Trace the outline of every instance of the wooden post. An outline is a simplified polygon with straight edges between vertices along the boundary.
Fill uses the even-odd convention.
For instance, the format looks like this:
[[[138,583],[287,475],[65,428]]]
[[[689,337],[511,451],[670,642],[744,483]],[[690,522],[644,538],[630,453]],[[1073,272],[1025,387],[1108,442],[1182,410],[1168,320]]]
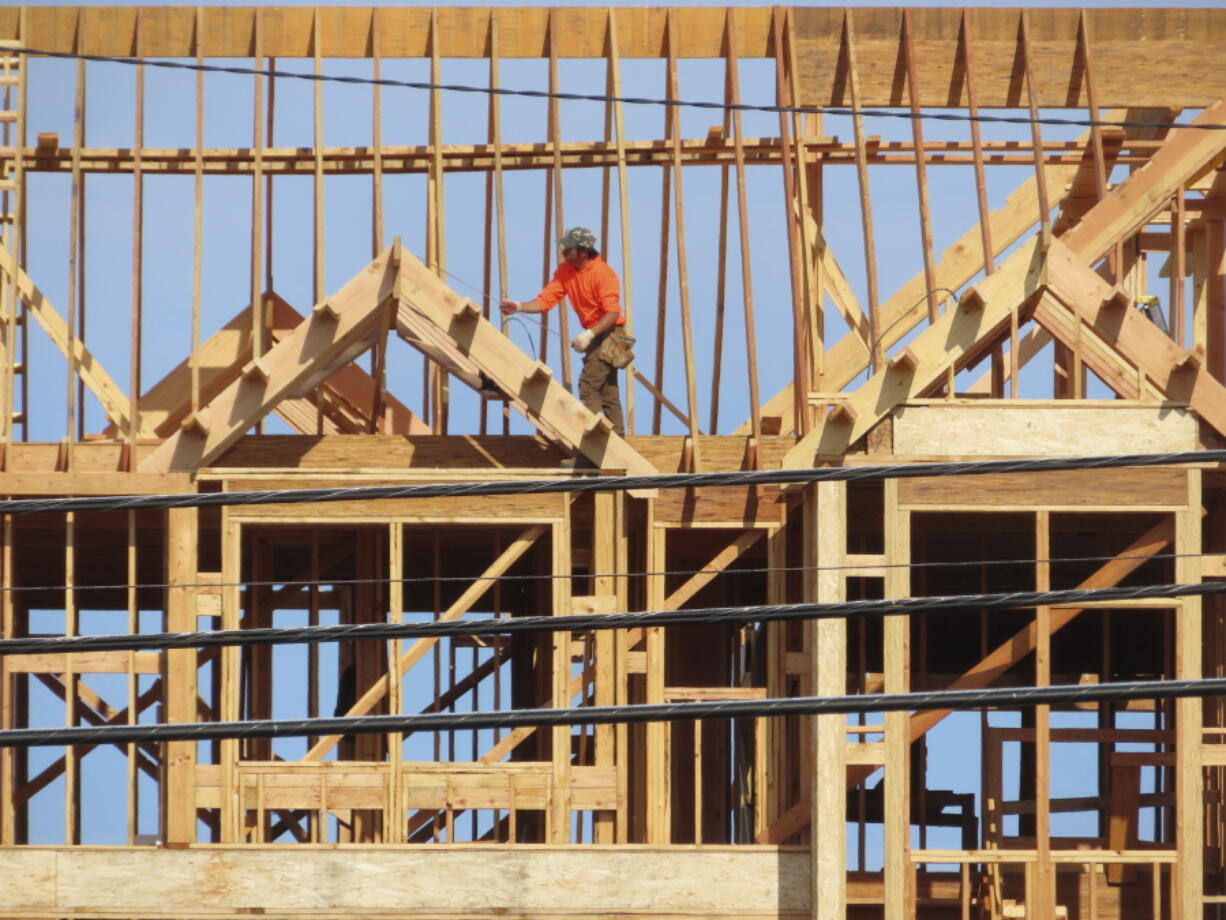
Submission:
[[[798,197],[788,114],[783,110],[792,105],[789,81],[787,77],[784,32],[784,10],[776,6],[772,11],[772,42],[775,65],[777,105],[781,107],[779,115],[781,160],[782,164],[793,316],[792,350],[793,354],[794,424],[797,434],[807,434],[811,427],[811,414],[808,403],[812,383],[809,372],[810,364],[806,343],[808,339],[808,325],[804,314],[805,294],[802,260],[808,256],[801,249],[802,208],[807,204]]]
[[[547,231],[546,260],[556,251],[554,240],[562,237],[565,232],[561,146],[561,137],[559,101],[556,95],[551,95],[548,100],[548,129],[552,160],[552,164],[548,172],[547,196],[552,196],[553,216],[554,221],[552,234]],[[558,66],[558,46],[557,7],[549,9],[548,46],[549,50],[548,69],[548,87],[551,94],[560,92]],[[563,386],[568,390],[572,388],[571,349],[569,343],[569,314],[564,303],[558,312],[559,332],[561,340],[559,349],[562,367]]]
[[[81,786],[80,767],[81,749],[75,745],[69,745],[65,747],[64,790],[64,842],[69,846],[81,843]],[[74,636],[80,633],[80,615],[76,586],[76,568],[77,560],[75,512],[67,512],[65,516],[64,543],[64,636]],[[64,689],[65,723],[69,727],[78,724],[77,708],[80,690],[80,678],[74,666],[72,656],[66,656],[66,664],[62,679]]]
[[[1176,815],[1175,840],[1178,858],[1172,877],[1172,906],[1182,920],[1192,920],[1202,915],[1204,891],[1204,788],[1202,760],[1203,700],[1198,697],[1187,697],[1176,700],[1176,764],[1175,773]],[[1186,471],[1188,504],[1187,509],[1176,513],[1175,576],[1179,584],[1199,583],[1202,579],[1202,473],[1199,468]],[[1202,597],[1187,596],[1180,599],[1176,614],[1176,680],[1194,680],[1202,677]]]
[[[313,195],[313,267],[312,304],[319,304],[326,295],[324,249],[325,231],[323,156],[323,82],[316,79],[313,83],[313,134],[314,156]],[[314,7],[312,43],[314,74],[319,75],[323,73],[322,56],[321,16],[319,7]]]
[[[671,840],[670,775],[670,723],[652,722],[646,728],[646,843],[667,844]],[[646,627],[645,632],[646,658],[646,703],[663,703],[665,694],[665,633],[661,627]],[[666,530],[656,524],[654,513],[654,500],[648,500],[647,529],[647,573],[663,572],[666,567]],[[663,574],[647,574],[647,610],[664,609],[665,587]]]
[[[684,215],[683,177],[681,153],[680,117],[673,117],[670,136],[673,155],[673,197],[675,209],[675,225],[679,297],[682,329],[682,339],[689,425],[689,436],[691,444],[690,469],[695,471],[700,468],[700,457],[698,419],[699,408],[696,389],[696,369],[694,359]],[[680,98],[678,83],[678,59],[677,46],[679,42],[675,8],[669,8],[667,75],[670,98]]]
[[[384,818],[384,842],[404,843],[407,816],[403,798],[403,733],[394,732],[388,734],[389,761],[389,807]],[[402,623],[404,610],[404,524],[398,521],[388,524],[388,620],[393,623]],[[398,666],[401,655],[402,639],[393,639],[390,643],[386,674],[388,685],[388,714],[398,715],[403,712],[403,697],[400,670]]]
[[[133,161],[132,262],[130,334],[129,430],[128,434],[129,468],[135,465],[134,457],[137,434],[140,430],[140,407],[142,354],[143,226],[143,193],[142,152],[144,148],[145,92],[144,66],[139,62],[135,67],[135,95]],[[141,58],[142,16],[138,9],[135,22],[136,58]],[[81,415],[81,432],[84,433],[84,394],[79,394]]]
[[[569,843],[571,839],[570,818],[572,759],[572,728],[568,724],[552,728],[553,783],[547,819],[547,842],[557,844]],[[552,574],[551,585],[554,616],[570,614],[570,591],[569,587],[571,532],[570,501],[564,505],[565,515],[562,521],[554,525],[551,531],[552,553]],[[572,633],[559,631],[551,634],[553,650],[553,705],[560,708],[571,706],[570,678]]]
[[[624,133],[623,103],[613,102],[611,109],[617,165],[622,263],[622,305],[626,321],[624,330],[627,335],[633,336],[633,284],[630,234],[629,184]],[[608,93],[615,98],[621,96],[620,52],[615,8],[609,7],[608,12],[607,35],[608,71]],[[625,376],[626,398],[626,431],[632,435],[635,429],[634,363],[627,367]]]
[[[264,192],[263,171],[263,140],[264,77],[258,73],[254,76],[252,145],[253,149],[251,226],[250,296],[252,329],[252,356],[257,359],[265,353],[267,343],[263,300],[261,293],[264,254],[262,249],[263,197]],[[263,46],[262,11],[255,10],[253,64],[257,71],[264,67]]]
[[[877,281],[876,247],[875,242],[866,144],[862,115],[859,114],[861,97],[853,15],[853,11],[849,8],[844,11],[844,43],[847,61],[847,82],[851,107],[856,113],[853,117],[858,190],[859,194],[869,316],[872,339],[870,350],[871,369],[875,372],[884,364],[884,353]]]
[[[892,712],[885,715],[884,826],[883,830],[884,864],[884,920],[907,920],[910,916],[911,865],[910,860],[910,742],[907,712]],[[884,548],[887,567],[884,582],[884,596],[895,598],[912,596],[911,569],[910,512],[898,508],[898,479],[886,479],[884,483]],[[884,619],[884,692],[903,693],[909,691],[910,625],[908,615],[896,615]]]
[[[84,221],[83,206],[83,186],[84,178],[81,167],[81,151],[85,142],[86,69],[84,59],[78,59],[77,66],[73,127],[73,136],[68,280],[67,289],[67,309],[68,364],[66,398],[66,420],[65,465],[68,470],[73,470],[74,443],[78,435],[74,408],[77,392],[77,352],[78,304],[84,293],[79,288],[80,277],[78,266],[84,259],[80,251],[83,234],[81,229]],[[78,22],[78,48],[82,33],[82,24]]]
[[[12,748],[0,749],[0,846],[13,846],[17,840],[17,805],[16,792],[18,776],[16,751]],[[0,637],[11,638],[15,637],[16,612],[13,600],[13,525],[11,516],[4,515],[0,539],[0,586],[3,590],[0,599]],[[16,699],[18,681],[24,679],[8,672],[0,659],[0,729],[11,729],[17,726],[18,707]]]
[[[198,362],[198,353],[200,341],[203,231],[203,207],[204,189],[203,174],[204,120],[204,73],[202,69],[196,71],[195,92],[195,144],[193,152],[194,199],[193,242],[193,283],[191,349],[189,357],[190,373],[191,410],[193,417],[200,408],[200,368]],[[197,66],[203,67],[203,8],[197,7],[195,14],[194,44]]]
[[[1226,381],[1226,222],[1221,219],[1211,219],[1206,221],[1205,229],[1200,238],[1204,252],[1201,263],[1204,267],[1205,311],[1208,362],[1212,375],[1220,381]]]
[[[228,509],[223,508],[221,521],[222,553],[222,629],[237,629],[240,625],[242,562],[242,526],[234,520]],[[241,793],[238,787],[237,763],[239,756],[239,741],[235,739],[222,739],[218,747],[221,782],[219,843],[241,843],[242,827]],[[238,647],[224,647],[220,654],[220,678],[216,708],[222,721],[231,721],[239,719],[240,687],[240,656]]]
[[[758,444],[761,436],[761,417],[751,265],[749,221],[746,186],[746,169],[741,110],[733,109],[730,125],[734,148],[737,208],[740,247],[742,289],[750,420],[749,425],[751,437]],[[726,99],[732,105],[740,105],[739,61],[737,51],[737,9],[730,7],[726,12],[724,39],[726,63]]]
[[[439,277],[443,277],[446,270],[446,237],[444,179],[442,148],[444,141],[441,91],[436,88],[430,90],[429,119],[429,144],[431,152],[430,170],[428,174],[427,217],[428,265]],[[435,434],[447,434],[449,422],[449,377],[439,365],[427,362],[429,389],[433,391],[434,404],[430,416]],[[436,86],[442,82],[441,67],[440,35],[437,9],[432,7],[430,17],[430,82]]]
[[[1036,858],[1035,867],[1035,904],[1027,903],[1027,908],[1037,920],[1055,920],[1055,873],[1051,861],[1051,786],[1050,705],[1040,705],[1035,708],[1034,782],[1035,816],[1034,826]],[[1051,684],[1051,609],[1045,605],[1035,608],[1035,686],[1045,686]],[[1051,590],[1051,565],[1046,560],[1051,559],[1050,512],[1041,509],[1035,516],[1035,583],[1035,591]]]
[[[962,9],[961,40],[965,70],[965,83],[968,113],[971,118],[969,124],[972,142],[981,245],[983,253],[983,267],[985,274],[991,274],[995,269],[990,214],[987,198],[987,187],[984,169],[984,156],[980,125],[976,118],[979,114],[977,84],[975,79],[973,38],[970,23],[970,9]],[[1036,193],[1038,184],[1046,183],[1046,175],[1037,175],[1036,180]]]
[[[192,586],[197,583],[197,546],[198,510],[194,508],[168,509],[166,516],[167,617],[166,628],[168,632],[193,632],[197,629],[196,596]],[[167,843],[186,844],[195,842],[196,820],[195,792],[196,742],[190,741],[165,742],[163,758],[165,777],[162,789],[164,839]],[[198,652],[195,648],[167,650],[164,654],[162,679],[165,687],[166,722],[195,722],[196,718]],[[129,708],[134,711],[136,700],[129,700]]]
[[[937,295],[932,252],[931,219],[926,172],[921,104],[911,10],[904,10],[902,16],[902,48],[906,68],[913,141],[916,154],[915,162],[924,274],[929,321],[935,321],[940,299]]]
[[[381,8],[376,6],[372,9],[371,36],[372,77],[376,81],[372,87],[372,260],[383,250],[384,225],[381,87],[378,82],[381,78],[381,34],[380,30]]]
[[[814,770],[808,779],[811,811],[811,915],[814,920],[844,920],[846,909],[846,742],[843,715],[813,716]],[[821,566],[818,571],[809,573],[814,587],[813,600],[823,604],[846,600],[845,572],[839,568],[845,563],[847,540],[847,491],[845,482],[822,482],[811,488],[810,509],[805,518],[805,526],[812,529],[816,555],[805,564]],[[811,691],[816,696],[842,696],[846,691],[846,620],[830,617],[806,624],[813,637],[810,645]]]
[[[598,492],[593,495],[593,541],[591,563],[593,574],[593,594],[603,597],[616,597],[618,578],[612,576],[618,572],[616,547],[619,522],[616,507],[617,496],[611,492]],[[615,666],[614,644],[617,637],[612,630],[601,630],[594,633],[595,651],[595,706],[615,705],[617,676]],[[615,738],[615,726],[602,725],[595,728],[595,765],[601,767],[614,767],[616,761]],[[594,813],[594,843],[614,843],[616,812],[607,810]]]
[[[822,232],[822,213],[821,160],[810,160],[805,137],[810,132],[817,136],[821,130],[821,115],[814,112],[803,114],[794,110],[791,115],[791,137],[794,144],[797,222],[799,234],[806,339],[804,348],[809,385],[813,386],[822,376],[824,357],[824,340],[823,259],[829,253]],[[797,60],[793,11],[789,8],[783,12],[783,41],[786,52],[787,99],[794,108],[801,104],[799,67]]]

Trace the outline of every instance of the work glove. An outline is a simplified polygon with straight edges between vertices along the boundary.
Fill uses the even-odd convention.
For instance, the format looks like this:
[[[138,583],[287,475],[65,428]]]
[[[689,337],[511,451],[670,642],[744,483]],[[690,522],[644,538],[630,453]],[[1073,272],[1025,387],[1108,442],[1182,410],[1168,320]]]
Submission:
[[[584,353],[590,345],[594,337],[594,333],[589,329],[585,329],[571,340],[571,347],[577,352]]]
[[[503,300],[500,304],[501,312],[505,315],[509,315],[518,312],[521,303],[511,300]]]

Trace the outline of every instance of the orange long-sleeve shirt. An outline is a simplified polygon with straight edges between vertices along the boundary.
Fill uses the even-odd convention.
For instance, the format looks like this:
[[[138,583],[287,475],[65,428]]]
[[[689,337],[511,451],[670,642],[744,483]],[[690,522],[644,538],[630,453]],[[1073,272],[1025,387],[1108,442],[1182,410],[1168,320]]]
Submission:
[[[581,271],[577,271],[568,263],[564,262],[558,266],[551,280],[535,299],[541,302],[544,313],[559,303],[564,296],[568,295],[584,329],[590,328],[606,315],[613,312],[619,315],[614,325],[624,325],[626,319],[621,315],[620,302],[620,284],[616,273],[597,255]]]

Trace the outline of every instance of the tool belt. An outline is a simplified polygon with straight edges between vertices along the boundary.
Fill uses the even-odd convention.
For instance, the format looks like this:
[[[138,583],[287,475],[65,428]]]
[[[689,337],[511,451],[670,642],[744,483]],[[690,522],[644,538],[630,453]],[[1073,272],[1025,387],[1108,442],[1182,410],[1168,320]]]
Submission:
[[[636,340],[615,329],[604,334],[593,352],[594,356],[618,369],[626,368],[634,359],[633,347]]]

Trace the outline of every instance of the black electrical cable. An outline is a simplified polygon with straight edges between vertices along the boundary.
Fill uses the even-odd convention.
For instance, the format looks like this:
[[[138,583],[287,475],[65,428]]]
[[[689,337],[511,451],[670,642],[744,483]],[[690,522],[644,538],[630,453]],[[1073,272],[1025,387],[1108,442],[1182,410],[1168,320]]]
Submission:
[[[839,565],[754,566],[717,568],[648,570],[620,572],[583,572],[576,574],[539,573],[490,575],[421,576],[407,577],[328,578],[296,580],[272,579],[227,582],[221,581],[172,583],[164,582],[95,584],[33,584],[0,586],[0,593],[73,591],[86,594],[98,591],[241,588],[271,587],[282,588],[340,587],[354,585],[473,583],[484,581],[495,582],[533,582],[559,580],[616,579],[702,575],[737,576],[832,571],[850,572],[886,569],[985,568],[993,566],[1021,566],[1073,564],[1092,562],[1176,560],[1181,559],[1217,557],[1223,554],[1215,552],[1196,553],[1108,554],[1063,557],[959,560],[932,560],[891,563],[873,562]]]
[[[572,493],[733,486],[802,484],[824,482],[950,476],[1226,462],[1226,449],[1156,454],[1111,455],[1067,458],[1039,458],[902,464],[868,466],[805,468],[628,476],[590,476],[563,479],[491,481],[467,483],[422,483],[407,485],[146,495],[37,498],[0,501],[0,514],[29,514],[59,512],[146,510],[170,508],[236,506],[408,498],[466,497],[485,495]]]
[[[1096,602],[1226,594],[1226,582],[1196,583],[920,597],[889,600],[860,600],[832,603],[802,603],[614,613],[446,620],[417,623],[366,623],[295,627],[267,627],[193,632],[24,637],[0,640],[0,655],[23,653],[59,653],[73,651],[157,650],[225,646],[275,645],[389,639],[492,636],[669,626],[735,624],[838,618],[851,619],[901,614],[920,615],[969,611],[1002,610]]]
[[[868,713],[949,709],[959,711],[993,707],[1006,708],[1098,702],[1216,696],[1226,694],[1226,677],[1019,688],[996,688],[824,697],[799,697],[569,708],[298,719],[140,725],[81,726],[0,730],[0,748],[109,744],[386,733],[434,732],[585,725]]]
[[[210,65],[187,62],[57,51],[29,48],[9,48],[6,53],[41,57],[143,66],[194,71],[360,85],[548,99],[730,111],[872,117],[1029,125],[1034,124],[1086,127],[1224,130],[1226,125],[1048,117],[1010,116],[937,112],[918,113],[900,110],[776,105],[636,97],[535,90],[377,78],[357,77],[228,65]]]

